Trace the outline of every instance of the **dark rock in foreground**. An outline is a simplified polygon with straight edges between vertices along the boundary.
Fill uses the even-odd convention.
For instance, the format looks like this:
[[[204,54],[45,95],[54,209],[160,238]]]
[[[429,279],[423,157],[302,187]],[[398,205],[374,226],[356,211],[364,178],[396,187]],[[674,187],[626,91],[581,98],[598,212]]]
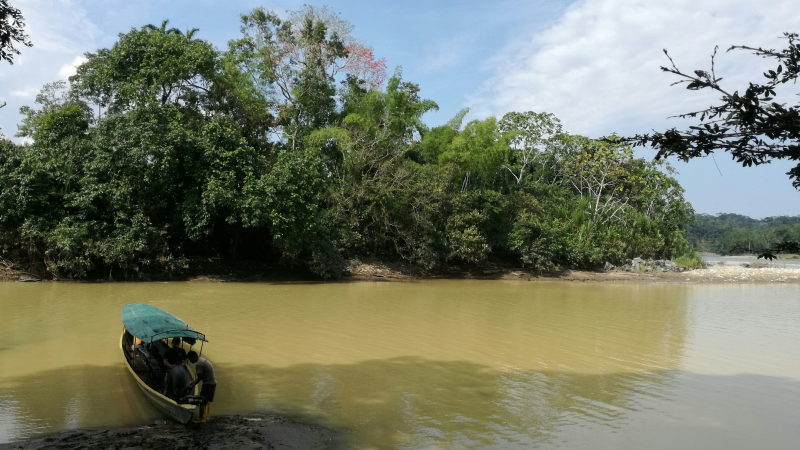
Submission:
[[[47,437],[0,445],[1,450],[18,449],[82,449],[89,450],[124,449],[128,450],[161,449],[167,450],[188,449],[205,449],[209,450],[224,449],[334,449],[340,447],[340,436],[333,430],[318,426],[310,425],[283,418],[255,415],[224,415],[212,417],[207,424],[183,425],[160,419],[153,425],[134,428],[75,430],[61,432]]]

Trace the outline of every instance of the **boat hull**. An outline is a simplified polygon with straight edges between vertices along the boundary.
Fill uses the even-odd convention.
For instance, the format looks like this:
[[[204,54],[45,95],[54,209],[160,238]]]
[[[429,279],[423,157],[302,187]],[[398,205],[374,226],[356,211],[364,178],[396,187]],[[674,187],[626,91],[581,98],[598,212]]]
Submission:
[[[147,399],[161,412],[173,420],[185,424],[193,420],[196,416],[197,405],[185,405],[179,404],[151,388],[138,376],[131,366],[125,354],[125,350],[123,347],[123,343],[125,335],[124,329],[120,341],[120,349],[126,366],[131,375]]]

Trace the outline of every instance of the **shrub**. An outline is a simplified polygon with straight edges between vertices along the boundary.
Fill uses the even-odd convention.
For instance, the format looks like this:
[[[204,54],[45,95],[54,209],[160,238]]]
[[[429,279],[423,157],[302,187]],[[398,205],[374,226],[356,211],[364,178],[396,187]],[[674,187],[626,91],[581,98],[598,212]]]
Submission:
[[[674,259],[674,262],[679,266],[685,269],[694,269],[705,268],[706,266],[701,257],[699,253],[695,252],[691,252],[683,255]]]

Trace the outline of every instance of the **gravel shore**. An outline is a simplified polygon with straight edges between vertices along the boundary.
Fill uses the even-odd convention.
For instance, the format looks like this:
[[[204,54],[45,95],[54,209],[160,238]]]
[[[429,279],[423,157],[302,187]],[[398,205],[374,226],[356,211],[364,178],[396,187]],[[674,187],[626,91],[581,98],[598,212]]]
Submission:
[[[698,269],[674,275],[683,276],[687,281],[704,283],[711,282],[726,282],[733,283],[738,282],[742,283],[755,282],[788,283],[796,283],[800,282],[800,269],[796,268],[780,267],[780,264],[774,264],[767,267],[758,268],[728,265],[716,265],[710,266],[704,269]]]

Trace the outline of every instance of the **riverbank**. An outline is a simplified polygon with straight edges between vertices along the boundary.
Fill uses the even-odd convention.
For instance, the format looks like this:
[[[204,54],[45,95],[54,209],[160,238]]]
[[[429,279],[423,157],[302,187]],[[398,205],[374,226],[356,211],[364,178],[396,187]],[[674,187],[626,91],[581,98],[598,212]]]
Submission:
[[[778,261],[770,263],[759,262],[728,264],[718,262],[705,268],[675,272],[632,272],[620,269],[597,271],[563,270],[549,272],[509,266],[498,265],[483,267],[469,267],[451,266],[434,270],[425,270],[417,266],[400,261],[350,260],[347,271],[339,281],[384,281],[405,282],[434,279],[492,279],[538,281],[595,282],[653,283],[800,283],[800,266],[788,264]],[[218,263],[196,266],[192,270],[166,277],[156,277],[127,280],[121,278],[89,280],[95,282],[120,281],[178,281],[201,282],[275,282],[320,281],[319,277],[305,270],[278,266],[269,266],[246,262]],[[16,270],[9,266],[0,264],[0,281],[34,282],[43,280],[38,275]]]
[[[538,281],[551,280],[573,282],[612,282],[635,283],[681,283],[685,284],[710,283],[800,283],[800,267],[786,266],[780,263],[770,264],[761,263],[744,265],[732,265],[716,264],[700,269],[686,270],[682,272],[632,272],[620,269],[601,271],[588,271],[568,270],[544,272],[522,268],[497,267],[486,269],[461,270],[457,268],[436,273],[420,273],[419,269],[409,271],[402,266],[374,262],[370,264],[362,263],[352,268],[346,279],[365,281],[413,281],[419,279],[492,279]]]
[[[334,430],[281,418],[256,415],[223,415],[212,417],[208,423],[200,425],[183,425],[165,420],[157,420],[153,425],[131,428],[75,430],[65,431],[41,438],[0,445],[0,450],[18,449],[23,450],[65,449],[80,448],[86,450],[105,450],[110,448],[132,450],[158,449],[163,450],[194,449],[293,449],[326,450],[340,448],[339,436]]]

